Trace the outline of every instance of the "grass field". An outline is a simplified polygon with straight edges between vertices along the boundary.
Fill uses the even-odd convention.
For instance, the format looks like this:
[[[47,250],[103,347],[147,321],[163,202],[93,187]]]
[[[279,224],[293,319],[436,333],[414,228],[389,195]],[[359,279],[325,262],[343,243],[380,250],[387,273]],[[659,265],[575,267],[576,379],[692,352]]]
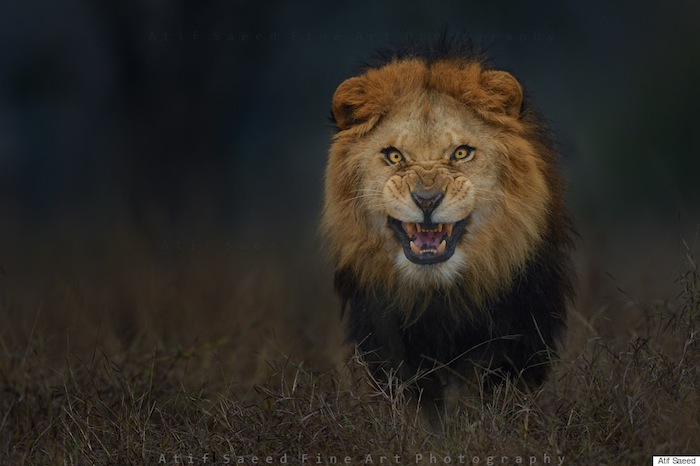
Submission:
[[[0,464],[37,465],[66,464],[347,464],[512,464],[623,465],[650,464],[652,454],[700,454],[700,282],[692,245],[685,247],[679,240],[675,275],[647,282],[626,276],[633,289],[624,288],[582,248],[579,252],[580,297],[571,314],[565,346],[548,382],[535,393],[524,393],[507,384],[487,394],[477,388],[465,393],[442,435],[432,433],[408,406],[407,394],[399,383],[373,384],[360,361],[342,345],[342,329],[327,267],[302,244],[296,254],[274,242],[189,241],[168,237],[149,241],[129,229],[110,233],[109,240],[64,229],[54,234],[22,235],[22,241],[3,241],[0,268]]]

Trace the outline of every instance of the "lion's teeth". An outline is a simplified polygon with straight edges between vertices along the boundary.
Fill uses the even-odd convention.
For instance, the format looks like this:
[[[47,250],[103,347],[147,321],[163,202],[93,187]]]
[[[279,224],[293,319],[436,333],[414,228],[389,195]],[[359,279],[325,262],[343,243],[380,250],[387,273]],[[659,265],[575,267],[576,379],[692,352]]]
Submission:
[[[419,233],[424,231],[424,229],[419,225],[421,224],[416,223],[416,228]]]
[[[417,247],[413,241],[410,241],[410,247],[412,252],[417,255],[421,253],[420,249]]]
[[[452,235],[454,223],[446,223],[445,226],[448,238],[449,237],[453,236]]]
[[[442,241],[438,247],[437,250],[437,254],[442,254],[445,252],[446,246],[446,240],[442,240]]]
[[[404,225],[408,237],[411,238],[414,236],[415,224],[413,223],[405,223]]]
[[[438,233],[442,232],[443,226],[442,222],[441,224],[438,224],[437,231]]]

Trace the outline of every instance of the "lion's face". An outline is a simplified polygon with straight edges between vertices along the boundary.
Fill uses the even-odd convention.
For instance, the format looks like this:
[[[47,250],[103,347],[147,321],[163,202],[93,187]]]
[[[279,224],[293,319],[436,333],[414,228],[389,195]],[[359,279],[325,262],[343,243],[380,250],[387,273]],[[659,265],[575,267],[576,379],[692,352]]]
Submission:
[[[380,232],[397,268],[404,273],[447,277],[457,273],[466,260],[469,229],[478,223],[478,215],[473,215],[480,209],[487,209],[500,190],[498,181],[499,157],[493,150],[489,128],[451,97],[437,93],[425,93],[417,99],[409,101],[390,112],[366,140],[348,152],[348,156],[364,160],[358,194],[365,197],[367,210],[375,229]]]
[[[414,289],[452,286],[457,283],[465,284],[478,296],[507,282],[539,237],[545,215],[548,193],[538,158],[527,139],[518,135],[517,116],[521,97],[516,95],[517,112],[506,105],[495,119],[484,118],[483,110],[467,103],[442,83],[430,86],[430,70],[424,65],[409,67],[407,63],[400,70],[375,70],[364,76],[364,83],[349,79],[337,90],[334,110],[341,129],[331,150],[327,174],[324,228],[331,241],[339,265],[352,267],[363,279],[398,285],[408,282]],[[342,92],[374,104],[380,103],[380,110],[358,119],[363,108]],[[392,79],[397,80],[381,92],[392,95],[386,103],[368,94],[367,88],[374,89]],[[406,81],[406,73],[421,73],[422,80]],[[463,68],[455,67],[454,72],[465,72]]]

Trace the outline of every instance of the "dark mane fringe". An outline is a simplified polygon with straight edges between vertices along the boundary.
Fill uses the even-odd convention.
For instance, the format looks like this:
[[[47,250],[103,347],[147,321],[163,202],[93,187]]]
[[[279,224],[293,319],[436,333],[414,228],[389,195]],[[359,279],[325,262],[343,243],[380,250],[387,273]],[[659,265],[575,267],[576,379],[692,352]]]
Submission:
[[[465,32],[459,32],[451,33],[445,29],[431,37],[408,38],[403,42],[391,47],[387,47],[376,50],[374,56],[369,60],[361,63],[359,72],[363,73],[370,69],[380,68],[396,60],[411,59],[418,59],[424,61],[429,65],[439,61],[450,60],[473,62],[477,62],[487,69],[498,69],[511,72],[506,66],[498,66],[492,59],[486,46],[476,44],[469,34]],[[535,108],[532,104],[533,99],[529,92],[525,90],[523,97],[521,112],[524,113]],[[534,117],[546,127],[546,121],[538,114]],[[332,114],[329,122],[335,124]]]
[[[493,64],[487,54],[488,50],[481,46],[477,46],[469,34],[462,32],[449,32],[445,27],[442,31],[431,36],[421,36],[414,38],[409,36],[403,41],[387,47],[377,49],[370,59],[359,63],[356,71],[353,76],[359,75],[371,69],[380,68],[396,60],[417,59],[424,61],[429,65],[442,60],[451,60],[473,62],[478,62],[486,68],[493,68]],[[337,130],[336,122],[333,114],[330,110],[327,120],[330,125]],[[523,102],[523,113],[529,106],[529,97],[526,93]]]
[[[487,65],[489,61],[484,51],[475,46],[474,42],[468,34],[462,32],[458,33],[451,33],[444,29],[439,33],[429,38],[421,37],[415,38],[407,37],[405,41],[392,46],[377,49],[369,60],[359,63],[357,72],[353,76],[361,74],[370,69],[380,68],[394,61],[413,58],[422,60],[429,64],[442,60],[458,60],[475,61]],[[328,122],[337,130],[335,118],[331,110],[328,115]]]
[[[488,60],[484,52],[475,45],[471,37],[465,33],[450,33],[446,29],[432,37],[426,38],[422,37],[414,38],[408,37],[402,44],[377,50],[372,58],[363,64],[365,69],[381,67],[395,60],[412,59],[420,59],[429,64],[443,60],[457,60],[476,61],[485,65]]]

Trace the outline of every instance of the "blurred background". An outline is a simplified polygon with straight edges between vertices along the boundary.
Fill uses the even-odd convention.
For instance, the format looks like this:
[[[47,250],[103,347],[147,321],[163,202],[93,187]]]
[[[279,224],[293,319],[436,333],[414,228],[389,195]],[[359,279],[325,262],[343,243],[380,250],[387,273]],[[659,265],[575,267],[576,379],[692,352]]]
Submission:
[[[69,0],[61,1],[5,2],[0,15],[0,288],[4,338],[27,339],[43,325],[49,341],[114,338],[131,346],[148,323],[164,342],[213,341],[221,335],[236,339],[282,315],[280,328],[307,342],[337,340],[337,304],[332,296],[330,272],[319,251],[316,227],[320,212],[326,151],[333,131],[328,121],[331,96],[340,82],[358,72],[378,48],[434,37],[443,29],[468,33],[498,66],[513,73],[548,120],[560,147],[569,187],[569,200],[582,238],[576,252],[580,281],[580,308],[597,309],[619,292],[637,299],[673,299],[680,258],[696,249],[700,219],[700,91],[700,5],[694,1],[599,4],[576,2],[355,2],[350,6],[331,3],[137,0],[107,1]]]

